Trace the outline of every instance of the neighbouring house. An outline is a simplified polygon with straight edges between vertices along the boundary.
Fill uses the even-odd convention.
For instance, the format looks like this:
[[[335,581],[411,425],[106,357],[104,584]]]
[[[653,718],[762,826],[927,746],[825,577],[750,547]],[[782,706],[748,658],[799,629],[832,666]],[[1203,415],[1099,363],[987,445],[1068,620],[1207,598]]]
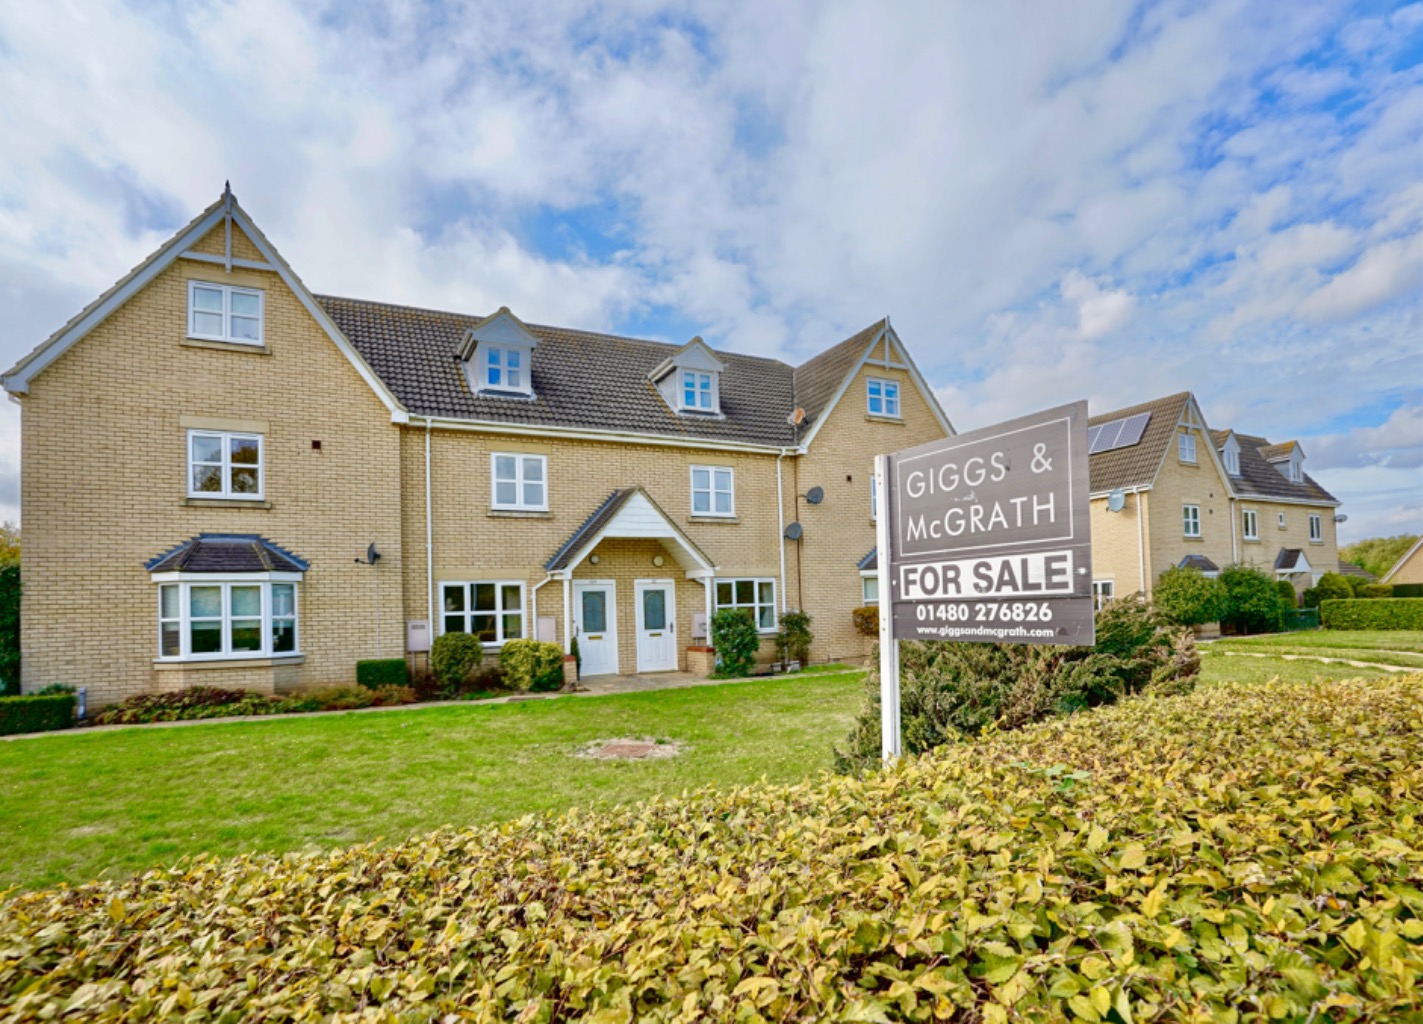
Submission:
[[[1160,574],[1172,566],[1192,567],[1211,575],[1233,563],[1257,566],[1303,591],[1339,565],[1335,518],[1339,502],[1304,471],[1305,453],[1296,441],[1274,444],[1262,437],[1209,428],[1194,395],[1184,392],[1089,419],[1094,592],[1099,603],[1139,591],[1149,596]]]
[[[1393,585],[1423,584],[1423,537],[1420,537],[1387,572],[1380,582],[1384,584]]]
[[[1341,575],[1360,579],[1367,583],[1378,583],[1378,578],[1371,572],[1360,565],[1353,563],[1341,561],[1337,570]]]
[[[487,316],[312,294],[229,191],[3,376],[4,386],[22,408],[23,690],[60,682],[86,686],[93,706],[139,693],[207,683],[269,692],[352,681],[357,659],[400,656],[448,630],[479,634],[491,652],[513,637],[579,644],[584,674],[708,669],[707,620],[718,607],[746,607],[762,630],[765,661],[782,611],[801,608],[813,615],[817,661],[862,655],[850,612],[864,601],[859,561],[873,543],[872,456],[952,434],[952,426],[886,318],[799,365],[715,349],[695,338],[681,346],[524,322],[506,308]]]

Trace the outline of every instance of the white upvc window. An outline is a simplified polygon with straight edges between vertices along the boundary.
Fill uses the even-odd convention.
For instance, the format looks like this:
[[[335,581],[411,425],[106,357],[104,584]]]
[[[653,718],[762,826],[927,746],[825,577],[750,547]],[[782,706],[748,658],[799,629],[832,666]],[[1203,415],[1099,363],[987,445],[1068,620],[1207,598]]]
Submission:
[[[1323,543],[1322,528],[1322,516],[1318,514],[1309,514],[1308,518],[1309,538],[1312,543]]]
[[[1183,463],[1196,463],[1197,459],[1196,452],[1196,441],[1194,435],[1189,432],[1178,433],[1178,451],[1179,461]]]
[[[547,456],[496,452],[491,454],[491,507],[496,510],[525,511],[548,511]]]
[[[777,627],[775,596],[775,580],[766,578],[743,578],[739,579],[715,579],[715,610],[727,608],[747,608],[751,613],[761,633],[775,632]]]
[[[515,580],[444,582],[440,583],[441,601],[441,633],[467,633],[477,636],[484,645],[493,647],[527,635],[525,624],[525,583]]]
[[[1246,509],[1242,511],[1242,527],[1244,540],[1259,540],[1258,519],[1258,514],[1256,510],[1250,509]]]
[[[692,514],[700,516],[710,516],[731,517],[735,515],[733,470],[728,467],[695,466],[691,466],[691,504]]]
[[[188,282],[188,336],[195,339],[219,341],[258,346],[264,343],[264,294],[259,290],[193,280]]]
[[[879,601],[878,578],[877,574],[862,575],[862,598],[864,606],[877,605]]]
[[[1277,525],[1280,530],[1285,530],[1287,527],[1285,512],[1281,511],[1277,513]]]
[[[874,378],[869,378],[867,382],[867,394],[868,412],[872,415],[898,418],[900,414],[900,396],[899,385],[897,381]]]
[[[245,575],[223,579],[207,577],[184,581],[159,583],[159,659],[172,661],[203,660],[235,660],[299,655],[298,634],[297,582]]]
[[[1114,580],[1094,580],[1092,586],[1093,603],[1094,611],[1100,611],[1114,599]]]
[[[1228,448],[1223,450],[1223,461],[1228,474],[1234,476],[1240,476],[1239,453],[1235,449]]]
[[[189,430],[187,434],[188,497],[203,498],[261,500],[264,492],[263,439],[259,434],[201,430]]]
[[[1198,505],[1190,504],[1183,504],[1183,520],[1184,536],[1190,538],[1197,538],[1201,537],[1200,510]]]
[[[680,410],[713,413],[719,408],[716,375],[712,373],[688,370],[682,370],[680,374],[679,400]]]
[[[480,390],[530,392],[530,385],[527,362],[529,353],[524,348],[487,345],[481,347],[483,368]]]

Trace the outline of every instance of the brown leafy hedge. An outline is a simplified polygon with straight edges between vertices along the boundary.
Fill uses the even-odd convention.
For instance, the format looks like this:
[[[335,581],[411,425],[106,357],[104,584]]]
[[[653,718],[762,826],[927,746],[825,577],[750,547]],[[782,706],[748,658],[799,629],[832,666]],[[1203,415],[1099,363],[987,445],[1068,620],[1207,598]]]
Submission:
[[[712,790],[603,813],[575,813],[332,853],[199,861],[125,882],[13,896],[0,910],[0,1019],[293,1021],[966,1020],[1201,1021],[1414,1019],[1423,964],[1423,834],[1423,676],[1331,684],[1215,687],[1179,698],[1144,698],[1005,735],[992,733],[865,779],[825,777],[799,786]]]

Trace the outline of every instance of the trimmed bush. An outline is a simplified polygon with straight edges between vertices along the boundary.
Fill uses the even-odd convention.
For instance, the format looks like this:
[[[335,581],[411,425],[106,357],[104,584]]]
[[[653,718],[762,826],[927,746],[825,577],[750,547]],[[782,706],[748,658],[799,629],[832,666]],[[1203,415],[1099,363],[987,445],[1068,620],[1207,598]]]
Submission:
[[[20,566],[16,564],[0,565],[0,695],[18,695],[20,691],[20,613],[21,587]]]
[[[406,686],[409,682],[409,673],[408,666],[404,658],[361,660],[356,663],[356,680],[359,685],[370,688],[385,686]]]
[[[1321,624],[1325,629],[1348,630],[1423,630],[1423,598],[1389,598],[1363,601],[1325,601],[1320,605]]]
[[[734,678],[750,675],[760,646],[760,637],[751,611],[745,608],[723,608],[714,613],[711,626],[712,642],[719,664],[717,677]]]
[[[1152,594],[1152,600],[1157,610],[1168,623],[1189,627],[1218,621],[1226,610],[1226,594],[1224,588],[1217,579],[1206,576],[1197,569],[1191,568],[1172,567],[1163,572]]]
[[[458,693],[468,688],[484,658],[484,649],[480,640],[475,635],[459,632],[450,632],[442,635],[433,642],[429,663],[435,675],[447,692]]]
[[[1225,613],[1220,620],[1223,626],[1238,634],[1279,632],[1282,628],[1284,608],[1274,585],[1275,580],[1261,570],[1246,565],[1233,565],[1223,569],[1218,577],[1227,594],[1227,605]]]
[[[904,752],[915,755],[977,734],[990,726],[1006,729],[1017,728],[1045,718],[1110,703],[1152,687],[1166,694],[1192,689],[1200,667],[1193,637],[1187,629],[1167,626],[1138,596],[1112,602],[1097,614],[1097,643],[1093,648],[944,642],[901,642],[901,727]],[[874,656],[866,682],[866,702],[847,741],[847,750],[836,750],[836,769],[846,773],[879,766],[881,747],[878,657]]]
[[[1305,608],[1317,608],[1324,600],[1348,600],[1354,598],[1362,587],[1356,588],[1350,578],[1338,573],[1327,572],[1321,575],[1315,586],[1304,591],[1303,602]]]
[[[1359,589],[1356,596],[1365,599],[1384,599],[1394,597],[1394,588],[1390,585],[1374,583],[1368,583]]]
[[[13,1020],[648,1021],[1078,1021],[1401,1022],[1416,1018],[1420,975],[1418,766],[1423,763],[1423,677],[1212,687],[1175,700],[1141,700],[963,744],[863,778],[825,776],[799,785],[714,788],[632,806],[610,806],[328,851],[189,860],[139,878],[17,894],[0,903],[0,986]]]
[[[808,664],[810,647],[814,640],[814,635],[810,628],[812,617],[804,612],[788,612],[780,615],[780,628],[776,637],[777,658],[783,667],[794,659],[802,669]]]
[[[563,650],[558,644],[530,639],[519,639],[506,642],[500,653],[499,664],[503,672],[503,684],[518,691],[549,692],[560,689],[563,684]]]
[[[71,727],[74,722],[77,698],[72,692],[40,695],[0,697],[0,735],[12,735],[59,730]]]
[[[1423,583],[1416,584],[1393,584],[1391,596],[1395,598],[1418,598],[1423,597]]]
[[[879,605],[868,605],[851,610],[855,630],[859,635],[872,638],[877,638],[879,634]]]

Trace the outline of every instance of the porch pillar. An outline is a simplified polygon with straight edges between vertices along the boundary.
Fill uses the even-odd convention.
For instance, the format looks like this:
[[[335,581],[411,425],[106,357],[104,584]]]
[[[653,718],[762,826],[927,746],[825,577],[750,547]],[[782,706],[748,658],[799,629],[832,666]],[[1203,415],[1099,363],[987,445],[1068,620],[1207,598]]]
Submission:
[[[571,615],[572,602],[571,593],[571,579],[565,575],[563,582],[563,617],[564,621],[563,630],[563,645],[565,654],[572,654]]]

